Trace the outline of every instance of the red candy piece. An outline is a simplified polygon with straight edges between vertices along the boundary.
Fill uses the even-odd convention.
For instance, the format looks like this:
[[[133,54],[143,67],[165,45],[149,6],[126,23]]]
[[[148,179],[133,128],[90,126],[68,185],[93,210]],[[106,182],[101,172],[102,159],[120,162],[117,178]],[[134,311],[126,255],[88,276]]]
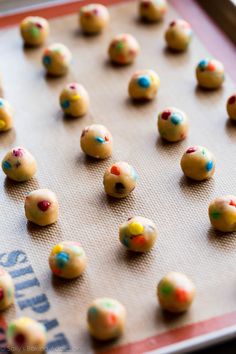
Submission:
[[[228,100],[228,104],[234,104],[236,101],[236,96],[234,95],[235,96],[231,96]]]
[[[175,294],[176,297],[179,302],[183,303],[188,301],[188,293],[183,289],[176,289]]]
[[[40,210],[44,212],[47,211],[51,204],[49,201],[44,200],[44,201],[39,202],[37,205]]]
[[[197,147],[192,147],[188,148],[189,149],[185,152],[188,153],[192,153],[196,151],[197,151]]]
[[[168,120],[168,119],[171,115],[171,111],[167,110],[161,113],[163,114],[161,115],[162,119],[167,120]]]
[[[109,141],[109,137],[107,136],[105,136],[105,141]]]
[[[176,22],[174,21],[173,20],[170,24],[171,27],[175,26]]]
[[[232,200],[231,200],[229,204],[231,206],[232,206],[236,207],[236,202]]]
[[[117,318],[115,314],[111,313],[107,318],[107,322],[109,326],[112,326],[116,324],[117,320]]]
[[[120,175],[120,171],[119,167],[118,167],[115,165],[114,164],[111,168],[110,172],[115,175],[119,176]]]
[[[213,72],[214,70],[215,72],[215,65],[211,63],[208,63],[208,67],[207,65],[208,70]]]
[[[23,155],[23,151],[20,147],[19,149],[14,149],[12,153],[15,157],[22,157]]]
[[[76,89],[76,84],[72,84],[68,87],[70,87],[70,89]]]
[[[4,292],[2,288],[0,288],[0,301],[3,300],[4,296]]]
[[[133,238],[133,242],[136,244],[144,245],[146,241],[145,240],[144,236],[140,235],[137,236]]]
[[[26,340],[25,336],[22,334],[21,333],[17,334],[14,338],[14,340],[15,344],[19,347],[22,347],[24,344]]]
[[[39,23],[36,23],[36,27],[40,28],[40,29],[44,27]]]

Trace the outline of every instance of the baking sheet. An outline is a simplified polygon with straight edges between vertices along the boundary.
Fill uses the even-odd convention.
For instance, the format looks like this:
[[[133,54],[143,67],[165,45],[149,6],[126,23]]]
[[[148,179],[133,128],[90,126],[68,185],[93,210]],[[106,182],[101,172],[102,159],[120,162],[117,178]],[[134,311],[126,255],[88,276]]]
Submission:
[[[72,352],[90,353],[131,343],[178,328],[236,311],[235,292],[235,234],[220,235],[210,228],[207,212],[208,204],[214,197],[226,194],[235,194],[235,151],[236,129],[226,118],[225,101],[236,87],[227,75],[223,89],[212,92],[199,90],[196,86],[194,70],[198,61],[209,54],[195,37],[189,51],[181,54],[174,54],[166,50],[163,38],[163,32],[169,21],[179,16],[171,7],[166,19],[162,24],[144,25],[137,20],[135,2],[112,6],[110,10],[112,19],[110,28],[100,36],[84,37],[77,28],[77,14],[51,20],[51,35],[48,43],[60,41],[68,46],[73,54],[72,70],[66,77],[48,80],[41,65],[42,49],[24,49],[20,40],[17,27],[0,31],[1,47],[0,66],[3,78],[4,95],[13,105],[15,112],[15,129],[0,136],[1,158],[11,147],[22,145],[29,149],[37,159],[39,170],[36,178],[24,184],[15,184],[0,176],[2,185],[0,222],[1,236],[0,264],[13,273],[18,295],[15,307],[4,313],[6,320],[22,314],[47,322],[50,348],[65,350],[70,348]],[[114,297],[123,303],[128,309],[127,329],[124,336],[114,343],[100,344],[89,338],[86,326],[86,309],[93,299],[101,296]],[[170,270],[182,271],[193,279],[197,287],[196,301],[189,312],[180,316],[168,316],[162,313],[157,305],[155,292],[157,282]],[[89,263],[86,273],[79,279],[70,282],[53,278],[48,267],[47,258],[52,246],[63,240],[76,240],[82,243],[88,256]],[[135,255],[127,253],[118,240],[118,225],[132,215],[142,215],[151,219],[158,225],[159,237],[156,248],[147,255]],[[26,223],[24,216],[23,203],[25,194],[38,187],[51,189],[56,192],[60,202],[60,218],[57,224],[43,229]],[[102,180],[105,169],[114,162],[124,159],[135,167],[139,175],[138,186],[132,195],[125,200],[115,201],[107,198],[103,191]],[[204,145],[215,153],[217,160],[217,169],[213,179],[200,183],[190,182],[183,177],[179,165],[181,155],[189,145]],[[80,133],[85,126],[95,122],[106,125],[113,135],[115,143],[114,153],[111,159],[97,162],[87,158],[81,153],[79,145]],[[167,106],[175,106],[185,111],[190,117],[191,129],[188,139],[178,144],[164,143],[158,136],[156,129],[157,113]],[[136,69],[154,68],[160,76],[161,82],[158,98],[149,104],[135,105],[127,98],[127,85],[130,77]],[[85,118],[70,120],[64,118],[58,104],[58,96],[64,85],[72,81],[78,81],[86,87],[90,95],[91,105],[89,114]],[[129,32],[135,35],[141,46],[141,53],[134,65],[120,68],[110,65],[107,59],[107,48],[112,35],[121,32]]]

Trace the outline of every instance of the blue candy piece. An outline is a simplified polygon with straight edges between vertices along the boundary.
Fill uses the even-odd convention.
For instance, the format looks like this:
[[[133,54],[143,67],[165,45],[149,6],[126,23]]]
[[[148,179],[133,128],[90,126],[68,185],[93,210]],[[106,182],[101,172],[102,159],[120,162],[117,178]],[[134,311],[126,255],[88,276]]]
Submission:
[[[133,167],[132,170],[132,176],[135,181],[138,179],[138,176],[135,169]]]
[[[207,162],[206,166],[206,170],[209,172],[211,171],[214,165],[214,162],[211,160]]]
[[[142,76],[138,78],[138,83],[140,87],[145,88],[149,88],[151,84],[151,81],[149,77],[147,76]]]
[[[95,317],[98,313],[98,311],[96,307],[91,307],[89,310],[89,314],[88,315],[92,317]]]
[[[0,107],[4,106],[3,105],[3,100],[0,99]]]
[[[205,69],[206,68],[208,64],[208,60],[204,60],[206,59],[202,60],[201,60],[198,65],[199,68],[201,69]]]
[[[69,100],[65,100],[61,102],[61,106],[64,110],[65,109],[69,108],[70,104]]]
[[[126,237],[125,236],[122,240],[122,244],[127,247],[129,248],[129,239]]]
[[[4,167],[2,168],[6,170],[11,169],[12,166],[11,165],[8,161],[4,161],[2,165]]]
[[[52,62],[51,57],[47,56],[45,56],[44,55],[43,60],[44,65],[49,66],[51,63]]]
[[[105,139],[101,137],[95,137],[95,140],[100,143],[104,143],[105,141]]]
[[[61,252],[57,254],[56,257],[56,261],[57,265],[59,268],[63,268],[67,263],[69,261],[69,257],[70,258],[68,253],[64,252]]]
[[[178,125],[182,122],[183,118],[179,113],[173,113],[171,116],[171,121],[174,125]]]

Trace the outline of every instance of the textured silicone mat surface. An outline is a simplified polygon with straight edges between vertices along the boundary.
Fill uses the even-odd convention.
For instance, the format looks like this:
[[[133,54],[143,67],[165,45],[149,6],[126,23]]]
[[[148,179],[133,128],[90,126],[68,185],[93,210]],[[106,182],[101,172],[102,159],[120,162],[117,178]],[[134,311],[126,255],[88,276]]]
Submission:
[[[210,228],[207,211],[209,202],[216,196],[235,193],[236,165],[236,128],[226,120],[225,99],[234,91],[234,85],[228,76],[222,89],[214,92],[201,91],[196,86],[194,71],[197,62],[209,54],[195,37],[189,51],[181,54],[173,54],[167,51],[163,39],[163,32],[168,22],[178,15],[171,7],[164,23],[154,25],[145,25],[138,22],[136,16],[136,3],[114,5],[110,9],[112,19],[110,29],[100,36],[84,37],[78,32],[76,15],[51,20],[51,34],[49,42],[62,42],[70,48],[73,54],[72,71],[65,77],[57,79],[46,79],[41,63],[42,49],[23,49],[17,28],[0,31],[1,49],[0,66],[3,77],[4,95],[15,108],[15,130],[0,136],[1,159],[10,147],[21,145],[29,149],[38,161],[38,178],[23,184],[13,184],[0,173],[1,193],[1,211],[0,215],[1,239],[0,264],[13,273],[17,289],[17,304],[6,313],[7,319],[24,314],[43,320],[56,318],[60,325],[49,329],[49,339],[61,332],[67,337],[73,352],[89,353],[98,348],[104,349],[106,345],[99,345],[90,339],[86,326],[86,309],[94,298],[102,296],[114,297],[122,302],[128,309],[127,328],[124,336],[113,345],[118,345],[138,340],[175,328],[236,310],[235,291],[235,234],[220,235]],[[156,283],[170,270],[182,271],[193,279],[197,288],[196,302],[188,313],[175,317],[164,315],[157,306],[156,295]],[[70,282],[52,278],[47,261],[51,247],[62,240],[80,240],[86,251],[89,262],[86,273],[79,279]],[[135,255],[127,253],[118,240],[118,225],[132,215],[141,215],[151,219],[158,225],[159,237],[156,247],[149,254]],[[60,202],[60,218],[58,224],[45,228],[40,228],[27,223],[24,217],[24,195],[38,187],[51,189],[56,192]],[[102,180],[105,169],[114,161],[125,160],[135,167],[139,176],[137,188],[128,199],[118,201],[108,199],[103,190]],[[217,168],[213,179],[200,183],[190,182],[183,177],[179,164],[182,153],[190,145],[204,145],[216,154]],[[108,160],[96,162],[86,158],[80,150],[79,143],[82,128],[94,122],[105,124],[113,134],[115,145],[113,157]],[[191,131],[186,141],[176,144],[166,144],[157,136],[156,123],[157,113],[167,106],[175,106],[185,111],[190,117]],[[157,100],[143,105],[134,105],[127,97],[127,84],[132,73],[139,68],[151,68],[157,71],[162,80]],[[82,119],[70,120],[64,118],[58,104],[58,96],[64,85],[72,81],[78,81],[86,87],[90,95],[91,105],[89,114]],[[121,68],[111,66],[107,60],[107,47],[112,35],[121,32],[130,32],[136,36],[142,48],[141,53],[134,65]],[[34,268],[35,275],[29,270],[20,270],[30,265]],[[46,313],[46,301],[42,294],[46,295],[49,302]]]

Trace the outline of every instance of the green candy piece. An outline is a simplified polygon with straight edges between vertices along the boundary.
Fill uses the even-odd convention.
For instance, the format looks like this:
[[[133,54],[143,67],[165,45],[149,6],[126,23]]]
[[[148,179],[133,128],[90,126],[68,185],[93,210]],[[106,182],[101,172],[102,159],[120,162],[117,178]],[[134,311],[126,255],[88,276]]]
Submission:
[[[15,325],[13,324],[9,324],[7,331],[10,336],[13,336],[15,331]]]
[[[171,288],[173,287],[167,284],[166,284],[161,287],[161,291],[163,294],[164,295],[169,295],[171,294],[173,289]]]
[[[123,43],[122,42],[118,42],[116,46],[117,51],[121,51],[123,47]]]
[[[38,28],[36,27],[31,27],[29,31],[32,36],[33,37],[37,38],[39,36],[40,32]]]
[[[215,212],[214,210],[211,214],[211,217],[214,219],[219,219],[220,215],[221,216],[220,212],[219,212],[215,210]]]

